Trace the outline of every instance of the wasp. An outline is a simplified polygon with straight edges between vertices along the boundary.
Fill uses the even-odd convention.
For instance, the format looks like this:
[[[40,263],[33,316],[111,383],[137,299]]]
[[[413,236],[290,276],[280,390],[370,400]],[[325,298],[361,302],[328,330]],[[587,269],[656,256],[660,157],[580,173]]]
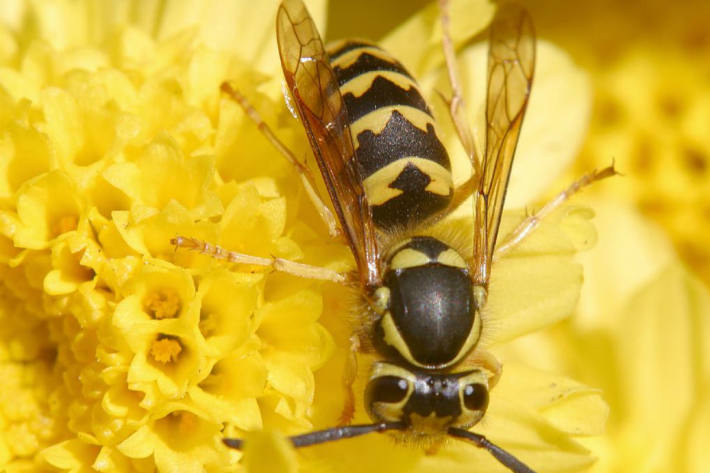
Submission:
[[[172,243],[234,262],[267,266],[299,276],[332,281],[357,287],[366,307],[351,349],[353,359],[344,376],[347,387],[354,381],[355,352],[364,346],[381,356],[371,367],[364,402],[373,423],[358,425],[343,425],[290,437],[293,446],[302,447],[386,430],[403,440],[435,447],[446,436],[468,441],[488,451],[507,468],[516,473],[532,473],[528,466],[481,435],[468,430],[485,416],[491,390],[501,371],[493,356],[477,351],[483,324],[481,313],[486,303],[494,252],[505,250],[525,237],[546,213],[585,185],[614,173],[613,166],[584,176],[538,212],[521,223],[502,247],[495,248],[517,141],[529,99],[534,72],[536,41],[531,17],[520,6],[502,5],[491,23],[488,55],[485,145],[480,159],[461,111],[462,98],[456,76],[453,49],[448,32],[447,0],[441,0],[444,51],[453,93],[448,103],[455,128],[472,164],[472,177],[455,188],[448,154],[440,139],[433,115],[417,83],[401,63],[376,45],[356,40],[341,41],[326,48],[302,0],[282,0],[276,18],[277,41],[287,89],[304,128],[330,198],[335,219],[317,194],[316,185],[307,168],[277,139],[246,99],[227,82],[221,88],[238,102],[272,142],[296,167],[310,196],[334,234],[341,234],[352,252],[357,270],[347,274],[278,258],[263,258],[236,253],[189,237],[176,237]],[[470,254],[428,231],[433,226],[472,194],[475,217]],[[352,417],[354,401],[350,395],[340,423],[347,424]],[[227,447],[242,448],[242,439],[223,439]]]

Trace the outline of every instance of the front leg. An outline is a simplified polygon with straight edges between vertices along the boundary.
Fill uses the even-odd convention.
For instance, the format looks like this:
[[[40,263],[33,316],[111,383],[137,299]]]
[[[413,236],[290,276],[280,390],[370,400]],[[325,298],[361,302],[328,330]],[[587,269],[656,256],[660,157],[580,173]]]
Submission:
[[[490,373],[488,380],[488,389],[491,390],[498,382],[502,374],[502,365],[495,356],[489,351],[481,349],[475,349],[462,363],[463,366],[474,368],[482,368]]]
[[[358,334],[353,334],[350,338],[349,349],[347,354],[345,367],[342,378],[342,383],[345,393],[345,402],[338,422],[338,426],[342,426],[350,424],[354,416],[355,408],[355,397],[352,387],[357,377],[358,367],[357,355],[360,350],[360,343]]]
[[[341,284],[348,285],[352,283],[348,273],[342,273],[330,269],[301,263],[276,257],[267,258],[230,251],[220,246],[195,238],[182,236],[178,236],[170,240],[176,249],[185,248],[207,255],[213,258],[223,260],[234,263],[259,266],[294,275],[303,278],[335,282]]]

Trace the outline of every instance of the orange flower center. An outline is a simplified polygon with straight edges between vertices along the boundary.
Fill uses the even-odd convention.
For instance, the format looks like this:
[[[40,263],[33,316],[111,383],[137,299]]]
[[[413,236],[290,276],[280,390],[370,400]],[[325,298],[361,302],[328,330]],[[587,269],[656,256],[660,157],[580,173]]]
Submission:
[[[147,295],[144,301],[144,306],[147,313],[155,319],[175,318],[180,311],[181,307],[181,301],[177,294],[171,290],[158,290]]]
[[[179,356],[183,349],[181,343],[177,337],[162,334],[151,344],[150,353],[154,360],[160,363],[165,364],[177,361]]]

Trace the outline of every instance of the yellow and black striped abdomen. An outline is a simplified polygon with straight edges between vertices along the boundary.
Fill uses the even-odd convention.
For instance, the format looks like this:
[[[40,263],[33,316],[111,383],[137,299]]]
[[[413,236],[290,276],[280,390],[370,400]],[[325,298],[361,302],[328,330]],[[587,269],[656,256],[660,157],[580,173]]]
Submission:
[[[401,64],[377,46],[357,41],[346,41],[329,47],[330,58],[348,114],[353,142],[363,180],[363,185],[377,226],[384,231],[411,227],[446,209],[453,192],[453,184],[448,154],[438,137],[432,115],[415,81]]]

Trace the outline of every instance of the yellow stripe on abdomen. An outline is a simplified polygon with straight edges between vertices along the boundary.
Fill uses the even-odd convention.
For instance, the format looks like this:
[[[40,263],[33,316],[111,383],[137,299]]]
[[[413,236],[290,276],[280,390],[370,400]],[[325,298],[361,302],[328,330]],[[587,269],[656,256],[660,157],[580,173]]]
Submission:
[[[363,184],[369,204],[373,206],[381,205],[393,198],[400,196],[404,191],[390,186],[400,175],[406,166],[414,166],[430,178],[429,183],[420,191],[447,197],[453,189],[453,179],[450,171],[433,161],[419,157],[406,157],[397,160],[380,169],[365,179]]]
[[[401,89],[406,90],[412,88],[421,96],[419,89],[414,81],[408,77],[397,72],[389,71],[377,70],[360,74],[354,78],[345,83],[340,87],[341,95],[345,96],[350,93],[355,97],[360,97],[373,87],[373,82],[378,78],[385,79]]]

